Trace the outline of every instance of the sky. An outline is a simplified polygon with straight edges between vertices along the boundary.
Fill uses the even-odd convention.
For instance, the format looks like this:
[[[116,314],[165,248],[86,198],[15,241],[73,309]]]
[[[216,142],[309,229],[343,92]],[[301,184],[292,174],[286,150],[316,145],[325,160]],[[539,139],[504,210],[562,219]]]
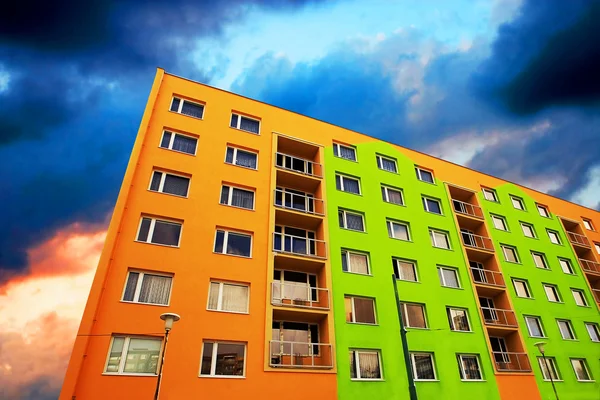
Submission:
[[[0,398],[56,400],[102,246],[111,214],[157,66],[187,77],[427,153],[593,208],[600,209],[600,23],[600,0],[326,0],[253,0],[207,1],[73,0],[14,2],[0,12],[0,183],[0,225],[8,228],[0,238]]]

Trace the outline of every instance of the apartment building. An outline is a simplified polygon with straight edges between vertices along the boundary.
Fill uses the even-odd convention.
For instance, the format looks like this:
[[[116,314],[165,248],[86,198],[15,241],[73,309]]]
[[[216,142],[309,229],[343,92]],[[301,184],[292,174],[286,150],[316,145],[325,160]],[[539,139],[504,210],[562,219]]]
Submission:
[[[59,399],[153,399],[165,340],[161,313],[172,312],[182,316],[170,332],[162,374],[159,399],[215,398],[292,399],[409,399],[409,377],[413,377],[419,399],[554,399],[553,385],[561,399],[597,399],[600,392],[600,213],[427,155],[167,73],[158,69],[113,215]],[[406,330],[408,364],[400,341],[401,322]],[[535,345],[545,342],[545,360]]]

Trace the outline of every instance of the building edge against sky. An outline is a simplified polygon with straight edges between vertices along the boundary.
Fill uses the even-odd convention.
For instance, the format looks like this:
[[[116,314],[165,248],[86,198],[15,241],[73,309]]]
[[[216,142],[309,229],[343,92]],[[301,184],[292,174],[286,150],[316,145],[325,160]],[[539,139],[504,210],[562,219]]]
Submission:
[[[181,315],[170,336],[161,385],[160,399],[182,399],[198,394],[257,398],[316,399],[408,398],[407,374],[402,351],[392,277],[397,277],[413,373],[420,398],[484,398],[521,399],[552,398],[551,376],[561,399],[592,399],[600,393],[600,312],[600,213],[430,156],[260,102],[165,73],[158,69],[119,195],[59,399],[150,398],[154,395],[163,328],[159,315],[170,311]],[[535,345],[545,341],[545,364]]]

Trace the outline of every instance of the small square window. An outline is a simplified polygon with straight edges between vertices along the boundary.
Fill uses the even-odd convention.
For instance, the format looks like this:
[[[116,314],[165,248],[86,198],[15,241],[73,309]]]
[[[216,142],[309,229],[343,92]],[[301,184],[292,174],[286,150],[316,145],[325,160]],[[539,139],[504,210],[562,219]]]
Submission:
[[[164,130],[160,143],[160,147],[166,149],[188,154],[192,155],[196,154],[198,138],[169,131]]]
[[[150,304],[169,305],[173,276],[160,273],[131,270],[128,273],[126,282],[121,301],[137,303]]]
[[[561,300],[557,286],[549,284],[543,284],[543,287],[546,294],[547,298],[550,302],[561,302]]]
[[[577,379],[579,381],[591,381],[593,380],[590,373],[586,360],[582,358],[573,358],[570,360]]]
[[[587,299],[586,299],[584,291],[579,289],[571,289],[575,302],[578,306],[580,306],[587,307],[588,305]]]
[[[531,238],[536,238],[536,236],[535,231],[533,226],[529,224],[521,222],[521,226],[524,236]]]
[[[401,189],[393,188],[386,186],[382,185],[381,188],[382,194],[382,198],[384,202],[400,205],[404,205],[403,193]]]
[[[595,231],[594,225],[593,224],[591,220],[583,218],[583,220],[582,218],[583,224],[587,230],[594,231]]]
[[[156,375],[159,362],[160,351],[162,347],[162,338],[131,336],[113,336],[112,339],[104,373],[111,374],[123,374]]]
[[[600,342],[600,328],[598,324],[594,323],[586,322],[585,325],[591,340],[591,341],[596,342]]]
[[[595,251],[596,249],[597,254],[600,254],[600,243],[594,243]]]
[[[350,350],[349,354],[350,362],[350,375],[352,380],[381,380],[382,378],[381,359],[379,350]]]
[[[220,376],[243,377],[245,373],[246,344],[242,343],[220,342],[204,341],[201,360],[200,376]]]
[[[356,153],[356,149],[354,146],[339,144],[341,143],[333,143],[333,145],[334,155],[337,157],[352,161],[357,161]]]
[[[217,229],[215,238],[214,249],[214,253],[234,255],[251,258],[252,239],[251,235],[225,230]]]
[[[228,146],[226,152],[225,163],[247,168],[257,170],[257,164],[258,154],[255,152],[248,151],[237,148],[236,147]]]
[[[338,212],[339,228],[346,229],[356,231],[365,232],[364,216],[361,214],[347,210],[339,209]]]
[[[522,199],[518,197],[514,196],[510,196],[512,204],[515,209],[522,210],[524,211],[525,209],[524,203]]]
[[[149,188],[149,190],[162,193],[170,194],[182,197],[187,197],[190,182],[190,178],[185,176],[154,170],[152,176]]]
[[[547,233],[551,243],[556,244],[561,244],[560,237],[559,233],[556,231],[552,231],[554,230],[547,229]]]
[[[248,313],[249,297],[249,286],[245,284],[238,284],[223,282],[211,281],[209,288],[208,304],[207,308],[210,310],[219,311],[238,313]]]
[[[254,209],[254,204],[255,192],[252,190],[248,190],[228,185],[222,185],[220,197],[220,204],[225,205],[252,210]]]
[[[450,242],[448,237],[448,233],[431,229],[428,231],[430,232],[430,236],[431,242],[433,247],[445,249],[450,249]]]
[[[540,317],[534,316],[525,316],[525,320],[528,330],[530,336],[540,338],[545,337],[541,322]]]
[[[177,97],[173,97],[170,109],[170,111],[196,118],[201,119],[203,118],[204,104],[183,99]]]
[[[532,298],[528,285],[527,281],[523,280],[515,279],[513,279],[513,285],[515,289],[515,291],[518,297],[525,298]]]
[[[232,113],[230,123],[230,127],[241,130],[258,135],[260,132],[260,120],[253,118],[248,117],[240,114]]]
[[[545,255],[542,253],[535,252],[531,252],[534,262],[534,263],[537,268],[545,269],[549,269],[548,263],[547,263]]]
[[[561,258],[559,258],[559,263],[564,273],[569,274],[574,274],[574,271],[571,263],[570,260]]]
[[[371,298],[349,296],[345,296],[345,302],[346,322],[353,323],[371,324],[373,325],[377,324],[375,310],[375,300]]]
[[[561,335],[562,338],[566,340],[574,340],[576,339],[571,322],[572,321],[566,320],[557,319],[557,321]]]
[[[417,177],[419,180],[429,183],[434,183],[434,177],[432,172],[428,170],[418,167],[415,168],[415,169]]]
[[[388,157],[380,155],[376,155],[377,163],[379,169],[390,172],[395,173],[397,173],[397,163],[395,159]]]
[[[422,197],[423,206],[425,210],[426,211],[432,213],[441,215],[442,213],[440,201],[436,199],[424,197]]]
[[[453,268],[439,267],[438,265],[438,273],[441,285],[445,287],[456,288],[460,288],[460,284],[459,282],[457,270]]]
[[[446,308],[450,329],[453,331],[458,331],[469,332],[471,331],[469,322],[468,317],[468,313],[466,309],[458,308],[448,307]]]
[[[409,303],[401,303],[402,315],[403,322],[405,327],[426,329],[428,327],[425,315],[425,305],[421,304]]]
[[[414,379],[417,381],[421,381],[436,380],[435,365],[434,367],[433,355],[430,353],[410,353]]]
[[[397,221],[389,220],[389,218],[386,222],[389,237],[392,238],[406,241],[410,241],[410,233],[408,224]]]
[[[342,269],[344,272],[357,273],[357,274],[370,275],[369,256],[367,253],[357,252],[343,249],[341,252],[342,260]]]
[[[493,224],[495,228],[504,231],[508,231],[507,223],[505,218],[501,216],[492,214],[491,216]]]
[[[498,202],[498,198],[495,190],[488,188],[482,188],[482,191],[485,199],[489,201],[496,202]]]
[[[539,204],[536,204],[539,214],[544,217],[549,218],[550,218],[550,214],[547,207]]]
[[[416,270],[416,266],[415,262],[411,261],[394,258],[392,258],[393,269],[397,280],[401,280],[414,282],[418,282]]]
[[[360,185],[360,179],[347,176],[339,174],[336,174],[336,189],[342,191],[355,194],[361,194]]]
[[[477,355],[463,355],[457,355],[459,366],[460,378],[463,380],[483,380],[482,375]]]
[[[182,223],[178,222],[149,217],[142,217],[140,223],[136,240],[139,242],[158,244],[175,247],[179,247],[182,228]]]
[[[556,365],[555,358],[546,356],[547,357],[537,357],[540,368],[544,381],[551,381],[549,380],[557,381],[561,379]]]
[[[501,246],[506,261],[515,263],[519,263],[519,260],[516,248],[510,246],[502,245]]]

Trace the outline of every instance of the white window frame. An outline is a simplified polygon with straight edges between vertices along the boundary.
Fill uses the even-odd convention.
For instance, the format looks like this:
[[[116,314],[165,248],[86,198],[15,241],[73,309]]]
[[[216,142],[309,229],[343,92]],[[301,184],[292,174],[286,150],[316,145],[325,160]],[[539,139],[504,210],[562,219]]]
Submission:
[[[255,210],[256,196],[256,191],[252,189],[239,187],[232,184],[226,183],[222,183],[221,187],[221,191],[219,193],[219,204],[222,205],[236,208],[245,210],[249,210],[253,211]],[[253,194],[252,199],[252,208],[248,208],[232,205],[233,189],[236,189],[242,191],[249,192]],[[225,203],[221,203],[221,194],[224,186],[229,188],[227,202]]]
[[[539,252],[535,251],[531,251],[532,257],[535,267],[540,269],[549,270],[550,268],[548,262],[544,253]],[[536,256],[537,255],[542,260],[543,266],[539,266],[536,261],[535,255]]]
[[[521,228],[524,236],[530,238],[537,238],[537,236],[533,225],[528,223],[520,222]],[[531,232],[531,236],[528,235],[526,231],[526,227],[527,229],[528,227]]]
[[[594,246],[596,250],[597,253],[600,254],[600,243],[598,243],[594,242]]]
[[[560,334],[562,339],[567,340],[576,341],[577,339],[571,320],[563,319],[558,318],[560,319],[556,319]],[[565,325],[569,332],[572,337],[571,338],[565,337],[561,328],[561,322],[565,323]]]
[[[516,296],[520,298],[527,298],[532,299],[531,291],[530,289],[527,281],[522,279],[514,278],[512,280]],[[522,297],[519,293],[519,291],[517,288],[517,283],[518,283],[522,284],[523,290],[524,290],[526,295]]]
[[[357,155],[357,150],[355,146],[348,145],[336,142],[333,142],[333,144],[334,156],[338,158],[354,162],[358,162]],[[354,154],[354,159],[349,159],[341,156],[340,147],[353,150]]]
[[[396,265],[400,262],[411,264],[414,272],[415,278],[415,280],[409,280],[403,279],[398,276],[397,275],[396,279],[399,280],[406,282],[419,282],[419,278],[416,261],[404,259],[396,257],[392,257],[392,261],[393,269],[396,268],[399,272],[400,268]],[[395,269],[394,272],[395,274]]]
[[[188,198],[190,190],[191,182],[191,177],[186,175],[169,172],[164,171],[160,169],[153,169],[151,174],[150,181],[148,187],[148,191],[169,195],[185,198]],[[164,192],[164,186],[166,179],[167,175],[169,175],[177,177],[186,178],[188,181],[187,196],[182,196],[177,194],[166,192]],[[161,177],[158,190],[151,189],[152,182],[155,172],[161,173]]]
[[[431,242],[433,247],[446,250],[451,250],[452,248],[449,236],[447,232],[442,231],[434,229],[429,229]],[[448,246],[449,247],[441,247],[437,245],[437,241],[434,233],[445,235]]]
[[[212,377],[232,379],[244,379],[246,376],[246,370],[248,361],[247,358],[247,343],[243,342],[226,341],[202,340],[202,346],[198,376],[204,378],[208,378]],[[243,375],[215,375],[216,370],[217,356],[218,348],[219,344],[224,344],[243,345],[244,349],[244,360]],[[213,343],[211,358],[211,369],[209,375],[202,375],[202,362],[204,355],[204,343]]]
[[[213,253],[245,258],[252,258],[253,248],[253,234],[241,232],[240,231],[230,230],[223,228],[216,228],[215,231],[215,237],[213,243]],[[236,234],[237,235],[246,236],[250,237],[250,255],[246,256],[242,255],[231,254],[227,253],[228,238],[230,233]],[[215,251],[215,248],[217,240],[218,231],[224,231],[223,247],[223,251],[219,252]]]
[[[165,129],[164,129],[160,139],[158,148],[173,151],[179,153],[193,156],[197,156],[198,144],[198,137],[189,134],[185,134]],[[174,141],[176,135],[187,137],[196,140],[196,145],[194,154],[181,151],[173,148]],[[163,147],[161,146],[164,136],[167,132],[171,134],[171,136],[168,147]]]
[[[258,170],[259,162],[259,153],[255,151],[253,151],[246,149],[239,148],[232,145],[227,145],[226,148],[224,163],[230,165],[239,167],[251,170]],[[242,165],[240,165],[236,163],[238,150],[241,151],[248,153],[253,154],[256,156],[256,168],[253,168]],[[230,147],[233,151],[233,162],[227,162],[227,151]]]
[[[485,379],[483,379],[483,372],[481,368],[481,365],[479,361],[479,355],[475,354],[457,354],[459,363],[459,367],[461,372],[462,378],[461,376],[461,381],[476,381],[478,382],[485,381]],[[471,379],[467,378],[467,374],[465,373],[463,361],[463,357],[475,358],[478,370],[481,377],[480,379]]]
[[[551,284],[542,284],[548,301],[550,302],[557,303],[562,303],[562,301],[558,288],[558,286]],[[548,289],[553,289],[552,291],[553,295],[558,300],[552,300],[548,294],[547,288]]]
[[[502,251],[504,256],[504,260],[507,262],[520,264],[520,260],[516,247],[505,245],[501,245]],[[506,250],[512,250],[512,252],[516,261],[513,261],[509,260],[506,254]]]
[[[422,303],[408,302],[401,302],[400,305],[401,305],[402,313],[405,317],[406,321],[405,328],[417,329],[424,330],[430,330],[429,326],[426,309],[426,304]],[[424,325],[424,327],[414,326],[410,326],[410,321],[408,315],[407,309],[407,305],[419,306],[422,310]]]
[[[204,115],[206,106],[206,104],[198,101],[194,101],[182,98],[182,97],[173,96],[171,102],[169,106],[169,111],[193,118],[201,120],[203,120]],[[184,102],[186,102],[197,105],[202,106],[202,117],[200,118],[193,116],[185,114],[182,114],[182,110]],[[179,99],[179,104],[178,109],[177,111],[173,111],[171,110],[173,103],[175,99]]]
[[[553,381],[562,381],[559,371],[557,367],[556,361],[554,357],[541,357],[537,356],[538,364],[544,381],[551,381],[550,377],[552,374],[551,370],[554,371],[555,377],[552,378]],[[545,371],[549,373],[549,375],[546,375]]]
[[[541,320],[540,316],[525,315],[524,318],[528,333],[530,337],[535,338],[546,338],[546,336]],[[532,331],[530,325],[530,321],[534,321],[537,323],[537,327],[538,327],[541,334],[541,336],[536,336],[532,334]]]
[[[340,188],[337,190],[347,193],[358,195],[362,195],[361,181],[360,178],[354,177],[347,175],[339,173],[336,173],[336,182],[338,177],[339,177],[340,183]],[[346,179],[356,181],[358,184],[358,193],[356,193],[349,191],[345,190],[345,186],[344,181]]]
[[[412,241],[411,233],[409,224],[407,223],[402,222],[389,219],[386,219],[386,229],[388,228],[388,224],[390,224],[392,229],[389,229],[388,233],[388,237],[392,238],[393,239],[404,241],[408,241],[408,242]],[[399,238],[395,237],[394,234],[393,224],[405,226],[408,238],[407,239]],[[389,231],[391,231],[392,236],[389,236]]]
[[[522,211],[524,211],[526,210],[524,202],[522,198],[516,196],[510,195],[511,203],[515,209]],[[519,207],[516,206],[516,204],[519,204]]]
[[[166,219],[162,217],[158,218],[145,215],[142,215],[138,224],[138,227],[135,238],[135,242],[141,243],[145,243],[154,245],[170,247],[175,248],[179,248],[183,234],[183,223],[172,220]],[[180,227],[180,232],[177,245],[172,245],[157,243],[152,242],[152,239],[155,227],[157,221],[170,224],[179,225]],[[139,235],[141,228],[142,223],[144,219],[149,219],[151,220],[146,241],[138,240]]]
[[[482,186],[482,190],[483,196],[485,200],[498,203],[499,202],[498,198],[497,193],[494,189],[483,187]]]
[[[121,302],[135,304],[152,305],[165,307],[170,305],[170,303],[173,287],[174,275],[172,274],[161,272],[143,270],[135,269],[128,269],[127,272],[124,285],[121,296]],[[151,275],[171,278],[171,284],[169,289],[168,300],[166,304],[154,303],[140,302],[139,297],[141,289],[145,275]],[[129,279],[129,277],[131,272],[138,273],[138,279],[134,293],[133,300],[124,300],[124,297]]]
[[[352,348],[348,351],[350,351],[354,359],[354,363],[357,377],[355,378],[351,378],[352,381],[382,381],[384,378],[383,370],[383,366],[381,360],[381,350],[361,349],[356,349]],[[377,354],[380,373],[380,378],[362,378],[360,375],[360,360],[359,353],[368,354]]]
[[[490,214],[493,224],[494,228],[503,231],[508,232],[508,225],[506,219],[502,216],[497,215],[493,214]],[[496,223],[498,220],[501,224],[503,228],[499,228]]]
[[[573,265],[569,259],[559,257],[558,259],[559,261],[559,265],[560,265],[562,270],[565,274],[574,275],[575,275],[575,271],[573,267]],[[563,262],[567,264],[569,268],[569,272],[565,271],[564,265]]]
[[[595,382],[590,372],[589,367],[585,358],[570,358],[570,362],[577,380],[577,381],[582,382]],[[589,379],[580,379],[578,375],[577,374],[574,362],[578,361],[585,371]]]
[[[454,325],[454,319],[450,318],[449,322],[450,326],[450,330],[453,332],[473,332],[471,324],[469,317],[468,309],[464,308],[447,306],[446,308],[447,310],[447,314],[450,313],[450,317],[453,317],[452,316],[452,311],[462,311],[466,314],[465,315],[469,329],[467,330],[457,329]]]
[[[561,245],[562,243],[560,239],[560,236],[558,232],[550,229],[547,229],[547,232],[550,242],[553,244]],[[555,242],[553,239],[553,238],[557,240]]]
[[[458,269],[450,267],[437,265],[438,271],[438,278],[439,276],[441,286],[444,287],[454,289],[462,289],[461,281],[460,280],[459,276]],[[440,272],[444,270],[451,271],[452,271],[455,275],[458,286],[456,287],[447,285],[443,273]]]
[[[595,228],[593,223],[590,219],[582,218],[582,221],[585,228],[590,231],[595,231]]]
[[[351,306],[352,316],[351,321],[345,321],[348,323],[363,325],[374,325],[372,326],[378,325],[378,321],[376,309],[376,302],[375,298],[361,296],[345,295],[344,298],[345,299],[347,298],[351,300]],[[373,313],[375,321],[374,323],[366,322],[356,322],[356,314],[354,300],[357,299],[362,299],[371,300],[373,308]]]
[[[441,203],[442,202],[438,199],[426,196],[422,196],[422,201],[425,211],[436,215],[444,215]],[[439,207],[441,213],[437,213],[433,211],[429,210],[429,206],[427,202],[428,200],[437,203]]]
[[[342,257],[346,258],[346,266],[347,264],[349,270],[348,271],[344,271],[342,272],[357,274],[357,275],[372,276],[370,263],[370,259],[369,254],[365,252],[355,251],[343,248],[341,250],[342,254],[343,252]],[[364,256],[365,256],[367,261],[367,269],[368,273],[366,274],[359,272],[351,271],[350,268],[351,265],[350,260],[350,255],[352,254]]]
[[[385,195],[384,202],[391,204],[403,206],[405,206],[405,202],[403,190],[398,188],[396,188],[382,184],[381,187],[384,191]],[[401,203],[396,203],[389,201],[389,195],[388,191],[391,190],[400,193],[401,201]]]
[[[161,364],[160,354],[162,353],[162,349],[164,345],[163,337],[136,335],[115,335],[111,337],[102,374],[105,375],[114,375],[137,376],[156,376]],[[141,373],[123,372],[127,359],[127,355],[129,348],[130,339],[143,339],[160,341],[161,345],[159,349],[159,358],[157,362],[157,367],[155,373]],[[114,341],[117,338],[123,338],[124,340],[123,348],[121,352],[120,360],[118,370],[117,372],[108,372],[107,370],[108,364],[110,360],[110,356]]]
[[[250,288],[250,284],[231,282],[216,280],[210,280],[209,285],[208,295],[206,309],[208,311],[212,311],[229,313],[240,314],[249,314]],[[222,308],[223,293],[223,289],[225,285],[231,286],[235,286],[244,287],[248,288],[247,292],[246,301],[246,312],[234,311],[226,310]],[[213,282],[219,284],[219,287],[217,297],[217,308],[215,309],[209,308],[210,302],[210,295]]]
[[[391,173],[398,174],[398,164],[396,159],[391,157],[378,154],[376,154],[377,165],[380,170]],[[383,164],[382,160],[385,160],[393,162],[395,167],[395,171],[390,171],[382,168]]]
[[[586,330],[587,331],[591,341],[593,342],[600,343],[600,327],[598,323],[590,322],[585,322]],[[592,336],[590,330],[594,330],[597,339],[595,340]]]
[[[231,112],[232,116],[235,115],[238,117],[237,120],[237,126],[232,128],[231,123],[231,117],[230,118],[230,125],[229,123],[230,128],[236,129],[245,132],[259,136],[261,131],[261,125],[262,127],[261,121],[260,119],[241,114],[235,112]],[[259,125],[258,132],[258,133],[246,130],[241,128],[241,121],[242,117],[250,120],[257,121]]]
[[[571,288],[571,291],[576,305],[582,307],[589,307],[589,304],[585,295],[585,293],[582,289]],[[584,304],[579,304],[576,294],[579,294],[580,297],[583,303]]]
[[[343,215],[343,218],[344,226],[339,228],[355,232],[366,232],[366,229],[365,218],[363,214],[358,212],[354,212],[349,210],[343,209],[338,209],[338,212],[342,211]],[[351,214],[353,215],[360,216],[362,220],[363,230],[357,230],[349,228],[348,227],[347,218],[347,214]]]
[[[431,184],[435,184],[435,176],[432,170],[416,166],[415,168],[416,170],[418,179],[423,182]],[[427,172],[431,174],[433,182],[429,182],[429,181],[423,179],[421,173],[423,172]]]
[[[421,381],[425,382],[430,381],[438,381],[437,376],[435,361],[433,355],[433,353],[425,352],[410,352],[411,364],[414,381]],[[429,356],[432,365],[432,369],[434,377],[433,379],[419,379],[417,376],[417,372],[415,359],[415,355],[423,356],[425,355]]]
[[[541,216],[545,218],[551,218],[550,215],[549,209],[545,206],[540,204],[536,204],[536,206],[540,215]],[[542,211],[543,210],[545,211]]]

